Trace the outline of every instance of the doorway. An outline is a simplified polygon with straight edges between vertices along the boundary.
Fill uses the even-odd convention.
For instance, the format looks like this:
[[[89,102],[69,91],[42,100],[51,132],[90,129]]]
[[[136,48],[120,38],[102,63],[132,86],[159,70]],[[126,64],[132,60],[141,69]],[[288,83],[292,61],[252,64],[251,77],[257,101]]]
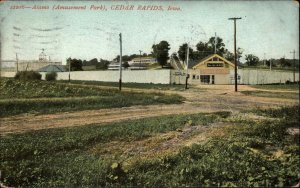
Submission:
[[[200,75],[200,82],[203,84],[209,84],[210,82],[210,75]]]

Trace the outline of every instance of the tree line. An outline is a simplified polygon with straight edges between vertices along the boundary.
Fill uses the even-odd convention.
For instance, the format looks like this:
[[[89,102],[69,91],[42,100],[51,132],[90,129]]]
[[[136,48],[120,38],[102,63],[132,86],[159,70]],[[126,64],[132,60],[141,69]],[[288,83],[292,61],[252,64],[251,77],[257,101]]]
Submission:
[[[88,60],[84,60],[73,58],[75,59],[69,58],[68,57],[66,66],[67,70],[69,69],[69,65],[70,63],[70,67],[71,71],[81,71],[84,69],[81,67],[86,66],[95,66],[95,68],[101,70],[105,70],[107,69],[110,62],[108,60],[100,59],[99,62],[97,58],[93,58],[93,59],[86,61]]]
[[[230,61],[234,61],[234,54],[226,48],[222,38],[218,37],[210,37],[208,41],[204,42],[200,41],[196,44],[195,49],[189,46],[189,60],[196,62],[210,55],[215,53],[226,59]],[[156,44],[152,45],[152,50],[150,54],[145,53],[141,54],[123,55],[122,58],[123,65],[125,68],[129,67],[128,62],[135,58],[141,57],[146,57],[150,56],[156,59],[158,63],[162,68],[167,65],[168,61],[170,58],[169,49],[170,51],[170,45],[167,41],[163,40]],[[261,65],[270,66],[271,61],[273,67],[292,67],[294,61],[283,58],[277,60],[273,59],[265,60],[260,60],[256,55],[252,54],[246,54],[244,65],[240,61],[244,50],[238,46],[237,51],[237,61],[240,66],[263,66]],[[100,69],[104,70],[107,69],[110,62],[101,58],[99,62],[96,57],[88,61],[79,59],[73,59],[69,58],[67,61],[67,67],[71,62],[71,70],[74,71],[78,70],[82,70],[82,66],[96,66],[96,69]],[[184,63],[186,63],[187,48],[188,44],[184,43],[179,46],[177,53],[170,54],[176,59],[180,60]],[[117,55],[112,61],[119,62],[121,56]],[[299,61],[297,63],[299,66]]]

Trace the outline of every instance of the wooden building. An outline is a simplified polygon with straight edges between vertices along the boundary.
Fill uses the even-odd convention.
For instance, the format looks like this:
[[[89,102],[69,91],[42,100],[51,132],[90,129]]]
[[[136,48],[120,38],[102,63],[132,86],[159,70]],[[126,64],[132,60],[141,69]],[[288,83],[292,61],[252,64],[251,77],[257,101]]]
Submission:
[[[234,82],[234,64],[217,54],[213,54],[201,60],[197,63],[193,65],[189,66],[189,76],[190,74],[189,83],[192,84],[233,84]],[[238,79],[240,79],[240,76],[238,76]]]

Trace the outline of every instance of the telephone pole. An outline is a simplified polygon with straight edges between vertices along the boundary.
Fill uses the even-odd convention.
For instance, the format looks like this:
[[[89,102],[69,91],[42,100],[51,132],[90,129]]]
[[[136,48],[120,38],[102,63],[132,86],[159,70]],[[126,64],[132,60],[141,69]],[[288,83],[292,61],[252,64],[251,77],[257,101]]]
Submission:
[[[214,45],[215,43],[214,48],[214,54],[216,54],[216,50],[217,40],[217,36],[215,31]]]
[[[119,36],[120,44],[120,64],[119,69],[120,73],[119,82],[119,89],[121,92],[122,82],[122,35],[120,32]]]
[[[71,57],[67,59],[69,60],[67,60],[69,64],[69,83],[70,81],[70,77],[71,63],[71,58]]]
[[[16,65],[17,73],[19,71],[18,66],[18,54],[16,52]]]
[[[140,68],[138,69],[141,69],[141,52],[143,51],[139,50],[140,54]]]
[[[185,89],[188,89],[188,81],[189,77],[188,72],[189,58],[189,43],[187,43],[187,52],[186,56],[187,54],[186,59],[187,59],[186,62],[187,60],[186,69],[186,80]]]
[[[236,45],[236,20],[241,19],[240,17],[232,17],[234,18],[229,18],[229,20],[233,20],[234,22],[234,56],[235,72],[235,76],[234,74],[235,82],[235,92],[237,92],[237,60]]]
[[[293,53],[293,81],[295,84],[295,71],[296,67],[295,58],[295,50],[292,50],[294,51],[289,53]]]

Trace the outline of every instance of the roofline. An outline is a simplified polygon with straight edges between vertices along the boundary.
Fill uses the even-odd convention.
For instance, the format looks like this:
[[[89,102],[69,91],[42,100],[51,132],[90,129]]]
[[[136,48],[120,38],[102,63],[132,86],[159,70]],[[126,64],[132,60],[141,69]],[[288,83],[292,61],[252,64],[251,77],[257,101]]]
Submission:
[[[204,62],[213,57],[216,56],[220,59],[232,66],[234,67],[234,64],[224,58],[217,54],[213,54],[201,60],[200,61],[200,62],[192,67],[192,69],[194,69],[198,67],[198,65],[199,67],[201,63]]]

